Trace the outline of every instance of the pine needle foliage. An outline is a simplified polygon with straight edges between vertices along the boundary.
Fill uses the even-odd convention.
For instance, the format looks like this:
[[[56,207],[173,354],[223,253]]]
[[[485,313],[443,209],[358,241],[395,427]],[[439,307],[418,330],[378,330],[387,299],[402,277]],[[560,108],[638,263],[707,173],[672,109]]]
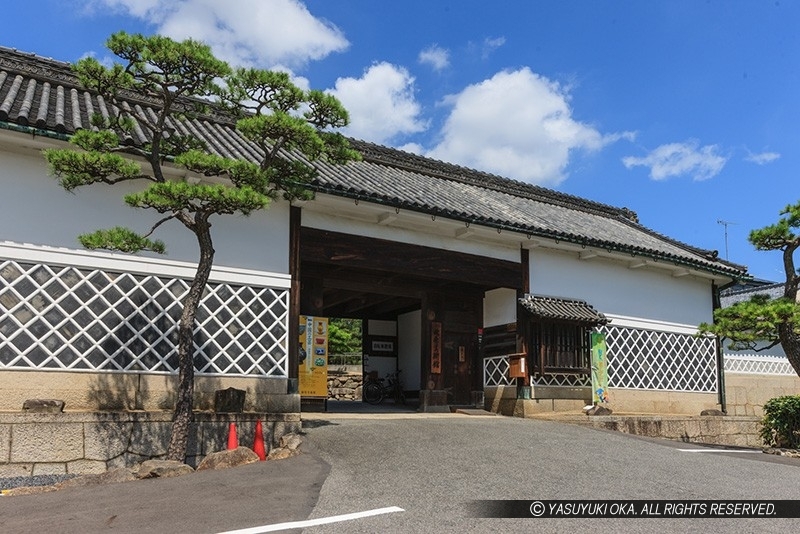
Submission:
[[[194,234],[201,252],[195,276],[183,300],[183,311],[178,327],[179,382],[172,435],[167,457],[182,461],[185,457],[192,411],[195,348],[192,336],[197,310],[213,266],[214,251],[210,220],[217,215],[246,215],[268,207],[271,202],[281,198],[290,200],[314,198],[307,185],[317,176],[312,162],[320,158],[339,164],[360,158],[336,129],[348,124],[348,113],[334,97],[317,91],[304,91],[293,84],[287,74],[254,69],[234,69],[214,56],[209,46],[191,39],[179,42],[166,37],[116,32],[107,41],[107,47],[121,60],[108,68],[90,56],[72,65],[81,85],[103,97],[110,114],[91,116],[92,129],[78,131],[69,139],[74,148],[44,150],[51,173],[67,192],[99,183],[113,185],[125,182],[142,183],[144,187],[123,197],[128,206],[155,211],[162,216],[148,230],[141,232],[119,226],[78,237],[84,247],[131,253],[146,251],[166,253],[164,242],[149,238],[165,222],[175,220]],[[253,145],[260,158],[250,161],[227,158],[211,151],[203,141],[178,124],[211,113],[229,113],[237,122],[238,133]],[[165,175],[166,166],[182,167],[197,177],[190,181],[169,180]],[[145,160],[141,165],[131,155]]]

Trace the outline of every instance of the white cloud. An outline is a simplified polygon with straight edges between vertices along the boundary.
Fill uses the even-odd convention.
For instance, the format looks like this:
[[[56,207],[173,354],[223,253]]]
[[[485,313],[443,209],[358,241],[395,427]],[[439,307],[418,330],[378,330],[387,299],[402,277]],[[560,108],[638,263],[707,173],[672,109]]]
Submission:
[[[504,71],[483,82],[469,86],[460,93],[447,98],[446,102],[452,109],[441,132],[441,140],[437,146],[428,152],[428,156],[532,183],[554,186],[566,178],[566,168],[573,150],[595,151],[622,138],[632,139],[634,134],[629,132],[604,135],[591,126],[574,120],[569,103],[570,97],[564,88],[557,83],[524,68],[516,71]]]
[[[420,63],[429,65],[436,71],[441,71],[449,66],[449,51],[436,45],[432,45],[421,51],[419,55],[418,60]]]
[[[764,165],[772,162],[780,158],[781,155],[779,153],[771,152],[762,152],[764,153],[755,154],[749,153],[745,160],[759,165]]]
[[[348,135],[378,143],[385,143],[395,136],[401,134],[409,134],[423,131],[428,125],[420,118],[421,108],[414,95],[414,79],[406,69],[385,62],[372,65],[361,78],[340,78],[336,81],[335,88],[328,91],[339,99],[350,114],[350,125],[342,132]]]
[[[148,20],[157,16],[164,8],[169,3],[162,0],[95,0],[86,5],[90,12],[107,8],[121,12],[127,13],[137,18]]]
[[[208,43],[219,58],[238,66],[257,66],[263,68],[271,68],[278,63],[293,68],[304,65],[308,61],[321,59],[332,53],[346,49],[350,45],[340,30],[329,22],[315,18],[299,0],[239,0],[232,2],[221,2],[217,0],[98,0],[101,4],[127,13],[157,26],[158,33],[180,40],[192,38]]]
[[[397,148],[400,150],[418,155],[424,155],[425,151],[423,146],[422,146],[417,143],[408,143],[395,148]]]
[[[625,157],[622,161],[626,168],[630,169],[636,166],[650,167],[650,177],[655,180],[664,180],[669,178],[687,175],[698,181],[709,179],[719,174],[729,158],[719,154],[719,147],[715,145],[707,145],[700,148],[698,140],[689,140],[682,143],[672,143],[659,146],[644,157]]]
[[[504,45],[506,41],[505,37],[499,37],[497,38],[486,38],[483,43],[482,50],[482,58],[485,59],[493,52],[497,49]]]

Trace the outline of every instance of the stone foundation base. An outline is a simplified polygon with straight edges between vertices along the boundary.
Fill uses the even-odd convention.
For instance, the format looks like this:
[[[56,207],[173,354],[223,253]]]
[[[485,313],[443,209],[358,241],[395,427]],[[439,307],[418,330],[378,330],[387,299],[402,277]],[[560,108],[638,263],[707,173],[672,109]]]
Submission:
[[[0,413],[0,477],[74,473],[79,474],[100,473],[113,468],[131,466],[144,460],[165,456],[168,447],[172,424],[172,412],[82,412],[52,414]],[[229,414],[197,413],[191,426],[186,463],[195,467],[208,453],[226,449],[230,423],[235,422],[240,445],[253,447],[256,421],[261,420],[266,448],[277,447],[282,436],[301,431],[300,412],[296,413],[251,413]]]
[[[622,416],[609,415],[611,416],[582,416],[570,419],[569,422],[602,429],[613,430],[635,435],[661,438],[686,442],[746,447],[762,447],[763,443],[759,437],[760,425],[760,418],[743,416]]]
[[[174,409],[177,386],[177,375],[138,373],[102,373],[28,370],[24,371],[3,370],[0,374],[0,411],[21,411],[25,400],[38,398],[64,400],[66,411],[170,411]],[[216,377],[200,375],[195,377],[194,396],[194,408],[199,411],[213,410],[216,391],[231,387],[246,391],[244,410],[249,412],[276,413],[300,411],[299,396],[295,406],[292,395],[287,395],[289,381],[285,378],[259,377]]]

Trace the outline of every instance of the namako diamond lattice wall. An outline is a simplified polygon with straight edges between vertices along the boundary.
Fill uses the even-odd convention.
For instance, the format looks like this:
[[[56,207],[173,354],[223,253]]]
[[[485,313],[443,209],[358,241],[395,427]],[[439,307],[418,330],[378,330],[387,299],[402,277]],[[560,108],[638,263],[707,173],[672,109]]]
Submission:
[[[189,286],[189,281],[174,278],[4,260],[0,262],[0,369],[37,369],[83,371],[140,371],[170,373],[177,372],[177,323],[182,310],[180,300]],[[287,340],[288,290],[210,282],[197,314],[195,368],[198,373],[207,375],[288,377]]]
[[[712,393],[718,391],[716,347],[715,338],[682,333],[659,331],[607,325],[598,329],[606,335],[608,361],[609,387],[619,388]],[[534,386],[561,386],[578,387],[591,385],[591,377],[587,375],[555,373],[546,375],[532,375],[531,380]],[[484,386],[509,385],[507,355],[484,359]]]
[[[609,381],[609,387],[637,389],[648,389],[693,392],[718,392],[716,343],[713,337],[607,325],[600,328],[606,335]]]

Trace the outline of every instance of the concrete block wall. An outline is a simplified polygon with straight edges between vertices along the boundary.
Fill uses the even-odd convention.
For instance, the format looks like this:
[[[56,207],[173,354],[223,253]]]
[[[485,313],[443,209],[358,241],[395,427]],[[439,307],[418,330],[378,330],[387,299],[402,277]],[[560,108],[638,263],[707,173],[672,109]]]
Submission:
[[[53,414],[39,413],[0,413],[0,477],[25,476],[48,474],[78,474],[99,473],[117,467],[130,466],[147,459],[161,457],[166,454],[171,432],[172,412],[102,412],[68,413]],[[230,414],[197,413],[191,427],[187,459],[189,465],[196,466],[208,453],[226,449],[230,422],[236,423],[239,445],[253,447],[256,421],[261,420],[267,449],[277,446],[281,437],[288,433],[299,432],[301,428],[300,411],[296,413],[252,413]]]

